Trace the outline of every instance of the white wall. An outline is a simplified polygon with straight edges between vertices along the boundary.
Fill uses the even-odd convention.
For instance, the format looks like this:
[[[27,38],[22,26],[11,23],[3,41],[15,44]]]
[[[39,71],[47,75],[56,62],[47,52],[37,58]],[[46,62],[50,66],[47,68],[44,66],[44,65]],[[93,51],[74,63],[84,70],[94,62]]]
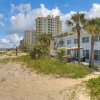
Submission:
[[[85,50],[89,50],[89,54],[90,53],[91,47],[91,35],[87,33],[82,33],[81,36],[80,42],[80,46]],[[78,44],[74,44],[74,39],[78,38],[77,37],[77,34],[73,34],[75,35],[69,35],[65,37],[62,37],[62,39],[64,42],[64,46],[71,47],[76,45]],[[100,40],[99,42],[95,42],[94,50],[100,50]],[[89,37],[89,43],[82,43],[82,37]],[[71,40],[71,44],[67,44],[67,40]],[[81,57],[83,57],[83,53],[81,49]],[[100,64],[100,61],[95,61],[95,62]],[[88,60],[87,59],[87,61],[88,61]]]

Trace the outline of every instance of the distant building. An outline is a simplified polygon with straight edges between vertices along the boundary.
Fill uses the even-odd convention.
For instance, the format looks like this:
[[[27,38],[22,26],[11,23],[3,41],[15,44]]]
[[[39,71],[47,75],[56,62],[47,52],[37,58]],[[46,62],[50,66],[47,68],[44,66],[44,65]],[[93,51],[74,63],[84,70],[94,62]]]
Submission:
[[[34,30],[25,30],[24,33],[24,44],[27,45],[34,45],[36,42],[36,31]]]
[[[52,34],[52,36],[54,36],[62,33],[62,22],[60,20],[60,16],[58,16],[54,17],[49,15],[50,16],[44,17],[37,17],[36,20],[36,31],[38,36],[38,34],[47,33]]]
[[[20,46],[24,45],[24,40],[20,40]]]

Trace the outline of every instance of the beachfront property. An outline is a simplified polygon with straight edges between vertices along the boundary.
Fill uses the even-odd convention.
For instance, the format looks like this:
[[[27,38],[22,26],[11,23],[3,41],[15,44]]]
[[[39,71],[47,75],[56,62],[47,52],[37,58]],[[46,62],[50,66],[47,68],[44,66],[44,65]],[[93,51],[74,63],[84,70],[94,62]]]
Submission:
[[[64,46],[66,50],[65,51],[65,55],[70,55],[77,58],[78,56],[78,52],[77,54],[78,50],[78,48],[77,44],[78,46],[77,41],[77,34],[67,33],[68,32],[61,34],[56,37],[55,40],[55,48],[62,48],[60,47],[64,48]],[[85,61],[88,62],[89,62],[90,53],[91,49],[91,35],[86,32],[84,32],[81,34],[80,45],[80,50],[81,58],[85,57]],[[100,64],[100,35],[96,35],[98,36],[95,36],[95,40],[94,53],[94,61],[96,64]]]
[[[37,17],[36,20],[36,31],[34,30],[25,30],[24,33],[23,44],[25,45],[29,45],[27,46],[32,45],[34,45],[36,42],[36,36],[40,34],[47,33],[48,34],[52,34],[52,36],[54,36],[62,33],[62,22],[60,20],[60,16],[58,16],[54,17],[49,15],[50,16],[44,17]],[[20,41],[20,46],[22,43],[22,41]]]
[[[60,16],[58,16],[54,17],[49,15],[50,16],[44,17],[37,17],[36,20],[36,29],[37,35],[40,34],[45,33],[52,34],[52,36],[54,36],[62,33],[62,22],[60,20]]]
[[[32,45],[34,45],[36,42],[36,31],[34,30],[25,30],[24,33],[24,40],[23,38],[24,43],[23,41],[24,45],[29,45],[27,46]]]
[[[78,47],[77,34],[73,34],[68,32],[62,33],[62,22],[60,20],[60,16],[52,17],[54,16],[48,16],[46,17],[37,17],[36,20],[36,31],[34,30],[26,30],[24,33],[24,44],[29,45],[34,45],[36,42],[36,37],[37,35],[45,33],[52,34],[53,38],[54,36],[55,41],[51,41],[50,46],[50,52],[51,54],[54,53],[54,49],[64,48],[66,49],[65,52],[65,56],[70,55],[73,57],[78,58]],[[86,32],[84,32],[81,34],[80,43],[80,54],[81,58],[85,58],[85,61],[88,62],[89,62],[90,53],[91,49],[91,35]],[[94,55],[94,61],[96,64],[100,64],[100,35],[96,36],[95,38]]]

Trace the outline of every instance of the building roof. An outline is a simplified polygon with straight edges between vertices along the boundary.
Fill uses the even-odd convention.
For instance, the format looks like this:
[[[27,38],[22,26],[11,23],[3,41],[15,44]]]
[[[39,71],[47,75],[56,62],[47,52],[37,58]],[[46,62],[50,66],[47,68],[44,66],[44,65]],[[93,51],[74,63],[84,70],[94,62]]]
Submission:
[[[72,47],[67,50],[77,50],[78,48],[78,46],[72,46]],[[81,46],[80,49],[83,49]]]
[[[66,50],[70,49],[66,46],[64,46],[56,49],[60,50]]]
[[[54,17],[49,15],[46,17],[37,17],[36,20],[38,19],[42,19],[45,18],[43,19],[48,18],[60,18],[60,16],[56,16]]]

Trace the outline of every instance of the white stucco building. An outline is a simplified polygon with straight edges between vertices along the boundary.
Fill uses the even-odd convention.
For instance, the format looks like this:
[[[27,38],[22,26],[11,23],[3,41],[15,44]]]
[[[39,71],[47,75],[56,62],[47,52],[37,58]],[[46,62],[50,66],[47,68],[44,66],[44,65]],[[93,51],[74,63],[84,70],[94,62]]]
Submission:
[[[56,45],[55,46],[56,48],[64,46],[70,48],[74,46],[77,46],[77,34],[73,34],[65,33],[67,34],[62,34],[61,38],[55,38],[55,43]],[[85,57],[87,62],[89,61],[90,54],[91,48],[91,35],[85,32],[81,34],[80,45],[81,49],[80,53],[81,51],[81,58],[84,57]],[[94,52],[94,59],[95,63],[100,64],[100,35],[99,35],[95,37],[95,41]],[[77,50],[67,50],[65,53],[65,55],[72,55],[77,56]]]

